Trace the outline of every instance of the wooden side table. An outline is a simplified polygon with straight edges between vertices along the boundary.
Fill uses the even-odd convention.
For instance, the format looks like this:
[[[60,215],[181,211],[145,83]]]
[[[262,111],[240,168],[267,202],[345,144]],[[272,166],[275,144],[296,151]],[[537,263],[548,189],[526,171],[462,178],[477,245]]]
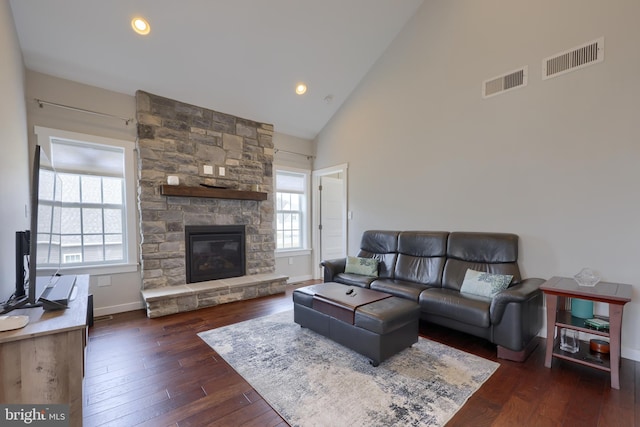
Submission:
[[[545,367],[551,368],[552,358],[555,357],[609,372],[611,376],[611,388],[620,389],[619,375],[621,342],[621,329],[623,308],[626,303],[631,301],[632,291],[632,285],[604,282],[599,282],[595,287],[580,286],[573,278],[553,277],[540,286],[545,296],[547,315],[547,338],[545,362]],[[583,343],[578,353],[571,353],[561,350],[555,336],[555,327],[571,329],[587,333],[610,338],[610,350],[609,359],[603,358],[594,358],[590,353],[588,346]],[[609,304],[609,331],[599,331],[586,327],[583,319],[572,316],[570,310],[566,310],[566,298],[576,298]]]

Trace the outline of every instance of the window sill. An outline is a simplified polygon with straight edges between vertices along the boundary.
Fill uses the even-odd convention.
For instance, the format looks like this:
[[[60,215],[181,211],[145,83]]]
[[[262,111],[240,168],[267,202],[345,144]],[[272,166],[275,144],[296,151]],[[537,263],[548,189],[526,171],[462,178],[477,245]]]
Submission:
[[[123,273],[138,272],[138,264],[118,264],[116,265],[101,265],[69,267],[61,267],[60,273],[65,274],[78,274],[101,275],[107,275]]]
[[[298,256],[307,256],[311,254],[311,249],[293,249],[289,250],[287,249],[283,249],[281,250],[277,250],[275,254],[275,258],[280,258]]]

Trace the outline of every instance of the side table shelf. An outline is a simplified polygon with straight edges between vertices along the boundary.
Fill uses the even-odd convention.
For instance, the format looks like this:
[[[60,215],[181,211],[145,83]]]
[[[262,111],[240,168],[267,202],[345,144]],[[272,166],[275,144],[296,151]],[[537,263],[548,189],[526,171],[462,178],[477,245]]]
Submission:
[[[560,349],[560,339],[554,339],[553,356],[554,357],[585,365],[593,368],[610,372],[611,370],[609,355],[595,353],[590,350],[589,342],[579,341],[579,351],[575,353],[571,353]],[[556,314],[555,326],[561,328],[572,329],[581,332],[604,337],[609,338],[609,331],[600,331],[585,326],[585,320],[574,316],[567,310],[558,310]],[[596,316],[604,320],[610,320],[602,316]]]
[[[604,371],[611,372],[611,365],[609,355],[605,355],[603,354],[599,355],[590,351],[588,342],[584,341],[580,341],[579,346],[579,351],[575,353],[571,353],[560,349],[560,344],[559,340],[555,340],[553,351],[553,357],[570,361]]]
[[[579,318],[572,316],[570,311],[566,310],[558,310],[556,317],[556,326],[564,328],[573,329],[582,332],[594,335],[597,335],[605,337],[610,337],[609,330],[602,331],[585,326],[584,319]],[[593,316],[601,319],[609,321],[609,318],[602,316]]]

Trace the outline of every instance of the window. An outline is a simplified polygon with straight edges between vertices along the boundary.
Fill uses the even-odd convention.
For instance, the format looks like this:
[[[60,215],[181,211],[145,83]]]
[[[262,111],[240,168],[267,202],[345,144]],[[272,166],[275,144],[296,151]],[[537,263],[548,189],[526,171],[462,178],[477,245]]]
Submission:
[[[44,128],[36,127],[39,144],[51,154],[51,160],[61,180],[62,203],[59,235],[61,268],[80,268],[118,266],[136,264],[135,209],[134,198],[133,143],[129,142]]]
[[[64,263],[75,263],[80,262],[82,261],[81,254],[79,253],[74,253],[72,254],[65,254],[64,257]]]
[[[297,250],[306,249],[307,245],[307,240],[308,220],[307,216],[308,208],[307,204],[308,182],[309,172],[285,168],[276,170],[276,244],[277,250]]]
[[[81,258],[88,263],[99,263],[111,261],[124,262],[126,255],[123,236],[125,228],[124,179],[118,178],[69,173],[61,173],[63,200],[61,214],[61,252],[64,258],[64,262],[81,262],[80,259],[67,258],[67,254],[81,253]]]

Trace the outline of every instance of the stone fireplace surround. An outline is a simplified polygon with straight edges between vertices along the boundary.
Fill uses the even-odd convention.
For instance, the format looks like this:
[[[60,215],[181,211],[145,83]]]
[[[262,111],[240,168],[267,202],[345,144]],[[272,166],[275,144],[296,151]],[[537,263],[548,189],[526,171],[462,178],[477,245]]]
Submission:
[[[140,213],[142,292],[149,317],[156,317],[244,299],[284,292],[287,277],[275,274],[275,245],[272,165],[274,152],[272,125],[247,120],[140,91],[136,95],[138,130],[138,200]],[[185,229],[186,225],[244,225],[246,236],[245,248],[246,276],[186,284],[185,241]],[[228,188],[225,198],[217,198],[221,190],[212,191],[212,197],[198,190],[196,196],[163,196],[162,188],[169,175],[178,176],[181,187],[202,189],[201,184]],[[267,200],[244,200],[235,198],[238,192],[250,192],[257,184]],[[204,165],[213,166],[214,175],[204,175]],[[220,166],[225,168],[224,177],[217,174]]]

